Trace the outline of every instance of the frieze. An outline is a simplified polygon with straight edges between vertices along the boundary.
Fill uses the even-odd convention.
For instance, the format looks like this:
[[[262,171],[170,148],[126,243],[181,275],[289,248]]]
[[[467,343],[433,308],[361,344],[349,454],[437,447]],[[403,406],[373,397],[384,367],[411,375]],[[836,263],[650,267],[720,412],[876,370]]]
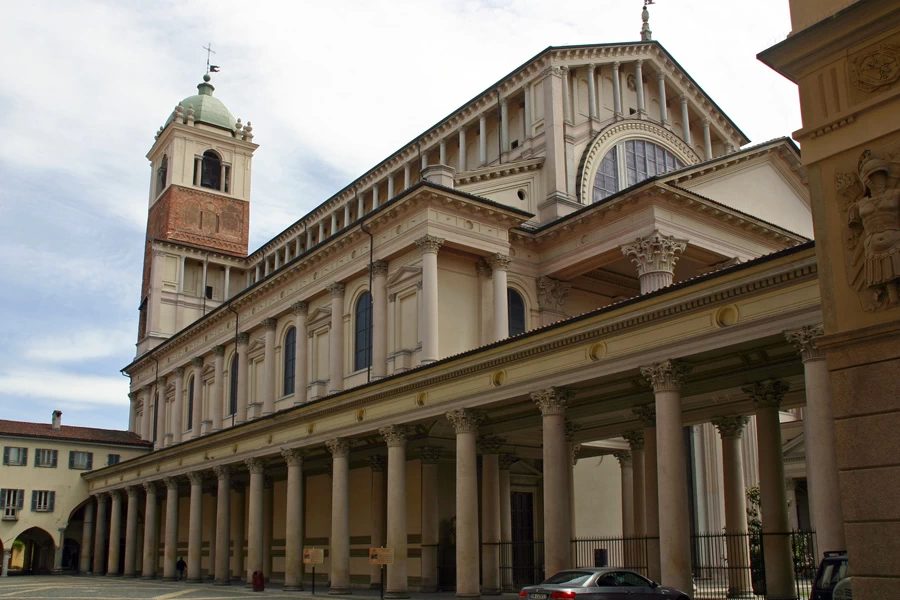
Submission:
[[[888,87],[900,79],[900,47],[885,43],[873,48],[869,47],[849,59],[850,66],[849,73],[851,85],[862,92],[870,94]]]

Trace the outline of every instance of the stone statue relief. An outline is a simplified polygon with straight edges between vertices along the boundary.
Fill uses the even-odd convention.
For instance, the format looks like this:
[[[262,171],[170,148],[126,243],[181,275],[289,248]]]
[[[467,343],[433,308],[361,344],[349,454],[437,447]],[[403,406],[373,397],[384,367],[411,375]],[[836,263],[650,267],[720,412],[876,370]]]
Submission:
[[[845,199],[841,206],[841,211],[844,218],[845,243],[849,251],[846,255],[847,274],[850,285],[857,290],[864,310],[872,312],[900,305],[900,156],[889,156],[885,159],[873,156],[870,150],[866,150],[859,159],[857,173],[838,173],[837,178],[838,189]]]

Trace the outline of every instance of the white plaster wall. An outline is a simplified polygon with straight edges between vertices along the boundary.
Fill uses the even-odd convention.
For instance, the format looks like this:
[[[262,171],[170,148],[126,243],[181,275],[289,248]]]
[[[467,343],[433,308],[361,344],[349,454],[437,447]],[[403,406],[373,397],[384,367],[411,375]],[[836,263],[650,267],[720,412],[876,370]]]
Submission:
[[[575,520],[577,537],[614,536],[622,536],[621,471],[617,460],[611,454],[601,457],[584,458],[579,460],[574,469],[575,483]]]

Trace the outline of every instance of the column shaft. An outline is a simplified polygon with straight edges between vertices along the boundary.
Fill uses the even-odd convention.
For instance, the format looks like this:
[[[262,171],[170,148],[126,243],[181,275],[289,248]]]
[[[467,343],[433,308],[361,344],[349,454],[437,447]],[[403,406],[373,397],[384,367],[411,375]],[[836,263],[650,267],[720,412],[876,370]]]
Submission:
[[[194,390],[194,395],[192,411],[192,438],[199,438],[201,435],[203,416],[203,377],[202,373],[204,360],[202,357],[195,357],[192,361],[194,368],[193,384]]]
[[[214,366],[212,396],[209,403],[209,407],[211,426],[211,432],[221,431],[223,424],[224,386],[224,346],[216,346],[213,348],[214,356]]]
[[[524,126],[524,139],[526,140],[531,139],[533,126],[533,83],[529,83],[525,85],[524,94],[524,118],[523,122]]]
[[[421,362],[428,363],[439,359],[439,335],[438,286],[438,270],[437,253],[444,240],[433,236],[427,235],[416,241],[422,256],[422,320],[423,330],[421,334],[422,341]]]
[[[122,501],[121,492],[117,490],[110,493],[111,497],[110,518],[110,531],[107,570],[107,575],[116,576],[120,574],[119,568],[120,556],[122,513]]]
[[[543,437],[543,475],[544,509],[545,567],[546,573],[556,573],[571,566],[571,521],[568,478],[571,467],[571,457],[566,439],[565,410],[569,395],[566,390],[559,388],[549,388],[531,394],[532,398],[540,408],[542,415]]]
[[[80,549],[79,566],[77,571],[81,574],[90,574],[92,566],[91,559],[91,552],[93,545],[94,523],[94,501],[90,500],[84,507],[84,518],[82,530],[82,541]]]
[[[97,575],[104,573],[108,527],[108,495],[104,494],[97,497],[96,528],[94,542],[93,573]]]
[[[407,492],[406,475],[406,443],[405,436],[397,434],[397,427],[391,427],[395,434],[385,436],[388,440],[387,503],[387,545],[394,550],[394,564],[388,566],[385,597],[390,598],[408,598],[407,527],[406,496]]]
[[[595,73],[596,67],[593,63],[588,65],[587,74],[588,72],[588,91],[589,117],[592,121],[597,119],[597,109],[596,86],[596,80]]]
[[[372,547],[383,547],[386,543],[387,497],[386,478],[386,464],[383,456],[374,456],[369,459],[372,479],[371,494],[371,513]],[[380,565],[372,565],[370,573],[370,589],[381,589],[382,571]]]
[[[262,415],[265,416],[275,412],[276,381],[275,349],[275,330],[277,323],[276,319],[272,318],[268,318],[263,321],[265,329],[264,363],[265,375],[263,390],[263,400]]]
[[[237,389],[236,408],[235,424],[240,424],[249,420],[248,409],[249,367],[248,347],[249,343],[249,333],[243,332],[238,335],[236,348],[238,359]]]
[[[154,407],[156,423],[156,432],[154,449],[158,450],[163,448],[165,439],[166,429],[166,377],[157,378],[155,400],[155,407]]]
[[[510,260],[509,257],[497,254],[489,261],[492,267],[494,323],[494,341],[498,341],[509,337],[509,324],[507,290],[507,271]]]
[[[659,90],[659,99],[661,115],[660,120],[665,127],[669,124],[666,101],[667,103],[666,96],[665,75],[663,71],[658,71],[657,74]]]
[[[683,134],[682,137],[686,144],[691,145],[692,143],[689,115],[689,105],[687,96],[681,96],[681,110]]]
[[[421,486],[422,494],[421,515],[422,529],[421,588],[423,592],[433,592],[437,590],[438,583],[437,560],[437,546],[439,542],[438,481],[438,464],[439,452],[435,449],[423,449],[421,472],[422,481]]]
[[[637,101],[637,113],[639,118],[643,118],[646,112],[644,100],[642,70],[642,59],[639,59],[634,62],[636,91]]]
[[[647,538],[647,544],[648,576],[655,581],[661,581],[660,528],[658,473],[657,430],[655,425],[644,427],[644,484],[645,488],[644,505],[644,534]]]
[[[219,585],[230,585],[231,581],[230,561],[231,535],[230,525],[231,505],[231,472],[228,466],[219,466],[214,469],[218,480],[216,499],[216,530],[215,539],[216,545],[214,573],[214,584]]]
[[[459,147],[458,156],[458,171],[463,172],[467,170],[466,149],[466,131],[464,127],[460,127],[458,134],[459,141],[458,143]]]
[[[562,75],[562,94],[564,117],[565,122],[569,123],[573,122],[570,84],[569,69],[566,65],[561,67]]]
[[[184,368],[180,367],[175,370],[175,394],[172,411],[171,426],[172,444],[182,443],[182,434],[184,429],[182,420],[183,410],[184,384]]]
[[[746,494],[743,467],[741,432],[747,421],[745,417],[728,417],[712,421],[718,427],[721,437],[722,455],[723,491],[725,514],[726,554],[728,568],[728,590],[727,594],[729,598],[752,598],[752,583],[749,575],[750,559],[747,538],[748,531],[746,507]]]
[[[482,454],[482,593],[488,595],[495,595],[501,592],[499,543],[501,539],[499,455],[495,453]]]
[[[294,307],[296,333],[295,338],[295,397],[294,404],[302,404],[307,402],[308,398],[308,358],[307,354],[308,342],[308,330],[307,326],[308,306],[306,302],[298,302]]]
[[[613,85],[614,114],[618,118],[622,117],[621,94],[620,85],[621,87],[620,76],[620,63],[617,61],[613,63],[613,75],[612,79]]]
[[[509,152],[509,126],[508,105],[508,101],[504,98],[501,102],[500,142],[501,148],[501,153],[504,154]]]
[[[482,114],[479,118],[479,166],[485,166],[487,163],[487,131],[486,116]]]
[[[252,585],[252,576],[254,572],[263,570],[263,500],[264,484],[263,463],[258,459],[249,459],[247,462],[250,473],[249,498],[248,531],[247,583]]]
[[[202,489],[203,479],[200,472],[189,473],[190,489],[189,520],[187,564],[187,581],[199,583],[202,579],[201,565],[202,549],[202,512],[203,496]]]
[[[288,466],[285,514],[285,573],[284,590],[303,590],[302,579],[303,574],[302,551],[304,533],[303,518],[303,485],[302,454],[296,450],[286,450],[281,453],[286,458]]]
[[[331,563],[331,583],[330,594],[345,594],[350,592],[350,578],[349,565],[350,559],[349,532],[349,442],[345,439],[337,439],[329,441],[329,447],[333,456],[332,480],[333,479],[330,559]]]
[[[238,580],[246,579],[245,568],[245,558],[244,549],[246,525],[246,494],[244,486],[232,483],[232,489],[234,492],[234,501],[232,504],[231,520],[232,524],[231,530],[233,538],[233,546],[231,571]]]
[[[372,306],[373,313],[372,326],[372,378],[379,378],[387,376],[387,364],[388,300],[386,280],[388,266],[385,261],[377,261],[373,266],[374,271],[373,275]]]
[[[175,580],[176,576],[177,549],[178,533],[178,508],[179,500],[177,479],[171,478],[166,478],[165,481],[167,489],[166,504],[165,537],[163,571],[163,580],[168,581]]]
[[[703,125],[704,147],[704,160],[711,160],[713,156],[712,155],[712,146],[711,139],[710,124],[708,120],[704,119],[702,123]]]
[[[456,555],[457,581],[456,598],[479,598],[479,579],[478,516],[476,435],[475,431],[457,431],[456,442],[456,488],[457,534]]]
[[[344,335],[343,331],[344,319],[344,284],[335,282],[328,287],[331,292],[331,323],[329,345],[329,374],[330,378],[328,388],[330,393],[343,390],[344,364],[343,365]]]
[[[158,537],[159,526],[158,519],[157,497],[156,486],[150,483],[145,483],[144,487],[146,494],[144,524],[144,530],[142,558],[142,579],[151,579],[155,578],[157,569]]]

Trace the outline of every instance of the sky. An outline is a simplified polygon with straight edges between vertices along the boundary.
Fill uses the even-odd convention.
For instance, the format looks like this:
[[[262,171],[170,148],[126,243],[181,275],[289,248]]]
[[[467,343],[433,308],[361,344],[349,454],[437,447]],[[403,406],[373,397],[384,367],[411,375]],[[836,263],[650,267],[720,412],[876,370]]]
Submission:
[[[0,21],[0,328],[0,419],[49,422],[54,409],[63,411],[63,424],[126,430],[128,423],[128,379],[119,371],[134,358],[143,249],[151,174],[146,155],[157,131],[180,100],[193,94],[205,71],[207,43],[212,42],[216,96],[254,130],[255,152],[250,227],[251,251],[493,83],[548,46],[639,41],[641,0],[361,0],[232,2],[228,0],[125,2],[36,0],[8,4]],[[801,127],[796,87],[757,61],[756,53],[784,39],[791,29],[787,0],[658,0],[650,9],[653,34],[754,143],[789,135]]]

